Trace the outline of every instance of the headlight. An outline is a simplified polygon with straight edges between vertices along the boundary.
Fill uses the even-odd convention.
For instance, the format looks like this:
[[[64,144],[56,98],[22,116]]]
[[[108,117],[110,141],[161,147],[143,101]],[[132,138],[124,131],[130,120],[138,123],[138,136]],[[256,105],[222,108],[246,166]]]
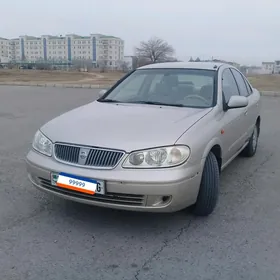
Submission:
[[[32,145],[35,150],[43,154],[48,156],[52,156],[52,142],[38,130],[35,135],[34,138],[33,143]]]
[[[132,152],[126,159],[122,166],[125,168],[152,168],[167,167],[171,167],[182,164],[189,158],[190,154],[190,150],[188,146],[184,146],[174,145],[176,146],[162,147],[146,150]]]

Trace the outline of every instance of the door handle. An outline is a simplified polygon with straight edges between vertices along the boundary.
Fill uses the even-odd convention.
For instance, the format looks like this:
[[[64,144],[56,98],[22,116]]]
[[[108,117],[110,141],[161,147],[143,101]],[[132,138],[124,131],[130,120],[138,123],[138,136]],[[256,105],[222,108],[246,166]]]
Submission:
[[[247,115],[248,113],[248,111],[245,111],[244,115]]]

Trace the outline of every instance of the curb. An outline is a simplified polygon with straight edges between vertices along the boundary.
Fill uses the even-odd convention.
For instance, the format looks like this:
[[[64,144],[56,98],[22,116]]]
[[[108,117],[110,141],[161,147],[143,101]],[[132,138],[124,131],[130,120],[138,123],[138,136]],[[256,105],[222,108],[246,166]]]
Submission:
[[[23,86],[42,87],[49,87],[68,88],[74,88],[93,89],[101,89],[108,88],[113,85],[104,85],[100,84],[96,85],[86,84],[64,84],[40,83],[34,84],[36,83],[10,83],[0,82],[0,87],[1,85],[6,86]],[[273,91],[260,91],[261,95],[263,96],[280,97],[280,90],[279,92]]]
[[[112,85],[105,85],[97,84],[99,85],[83,84],[64,84],[40,83],[6,83],[0,82],[0,86],[26,86],[31,87],[29,86],[36,87],[49,87],[68,88],[74,88],[97,89],[101,88],[101,89],[110,87]]]
[[[280,97],[280,92],[270,91],[263,91],[261,92],[260,92],[262,96],[279,97]]]

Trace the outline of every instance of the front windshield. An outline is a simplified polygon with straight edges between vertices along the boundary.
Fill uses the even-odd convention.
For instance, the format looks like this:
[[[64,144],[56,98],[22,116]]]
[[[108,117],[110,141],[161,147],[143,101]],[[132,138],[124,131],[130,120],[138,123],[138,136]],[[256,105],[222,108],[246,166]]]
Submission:
[[[170,106],[190,107],[199,108],[208,108],[213,106],[214,94],[214,83],[216,71],[212,70],[192,69],[142,69],[137,70],[129,76],[107,95],[98,101],[105,101],[128,103],[135,103],[160,104]]]

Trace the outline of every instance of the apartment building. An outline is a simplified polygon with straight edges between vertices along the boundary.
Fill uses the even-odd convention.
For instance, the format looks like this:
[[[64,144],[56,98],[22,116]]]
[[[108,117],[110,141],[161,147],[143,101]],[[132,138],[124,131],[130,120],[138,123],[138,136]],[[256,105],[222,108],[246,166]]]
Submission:
[[[36,62],[40,61],[60,63],[73,63],[76,61],[85,61],[90,62],[95,66],[104,65],[110,68],[117,68],[124,59],[124,41],[117,37],[100,34],[92,34],[89,36],[82,36],[75,34],[68,34],[64,36],[60,36],[42,35],[41,37],[25,36],[20,36],[19,38],[10,40],[6,39],[0,39],[0,54],[3,53],[3,57],[6,57],[8,61],[21,62]],[[2,51],[1,44],[3,40],[3,49]]]
[[[262,69],[264,74],[272,74],[274,72],[274,68],[275,62],[262,62]]]
[[[23,61],[34,62],[39,60],[43,60],[43,46],[42,39],[38,37],[28,36],[20,36],[19,41],[20,39],[20,59]]]
[[[274,63],[274,69],[273,73],[278,74],[280,74],[280,60],[276,60]]]
[[[1,38],[0,36],[0,62],[3,62],[4,63],[8,61],[8,40],[4,38]]]
[[[12,39],[8,40],[8,62],[13,62],[22,60],[22,53],[21,49],[20,40],[19,38],[14,38],[16,39]]]
[[[111,36],[99,36],[97,42],[97,63],[99,62],[103,63],[104,62],[106,66],[113,67],[119,67],[120,63],[120,62],[124,60],[124,41],[119,38]]]

